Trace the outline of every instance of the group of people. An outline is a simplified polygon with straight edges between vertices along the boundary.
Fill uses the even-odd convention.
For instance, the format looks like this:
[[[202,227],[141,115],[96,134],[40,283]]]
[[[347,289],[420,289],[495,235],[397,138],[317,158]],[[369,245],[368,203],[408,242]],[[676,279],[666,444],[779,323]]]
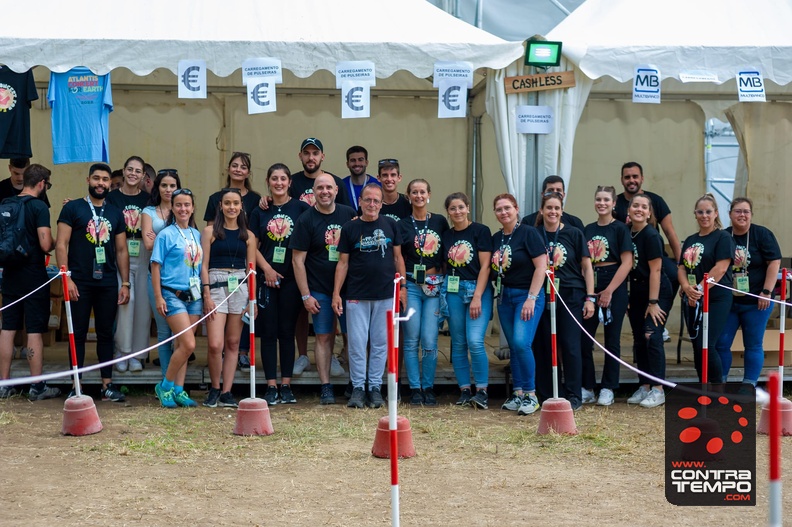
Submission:
[[[225,188],[209,196],[202,230],[195,223],[195,197],[172,168],[156,172],[150,193],[143,188],[149,166],[136,155],[125,161],[121,186],[110,192],[112,170],[105,164],[93,164],[88,175],[88,196],[67,202],[60,213],[56,240],[51,236],[48,209],[42,200],[27,200],[29,237],[38,244],[27,265],[3,270],[4,307],[45,281],[44,254],[55,248],[58,262],[68,268],[78,366],[83,364],[89,319],[93,310],[100,362],[116,357],[118,370],[141,370],[140,359],[123,357],[148,346],[148,330],[153,313],[160,343],[178,332],[175,341],[158,346],[162,380],[154,389],[163,407],[197,406],[184,389],[186,366],[196,346],[193,325],[202,314],[212,313],[206,323],[211,384],[204,406],[237,406],[231,392],[236,368],[250,363],[240,346],[251,322],[259,338],[267,388],[264,397],[271,405],[297,402],[289,384],[299,362],[308,363],[305,348],[309,313],[313,324],[321,404],[336,403],[331,377],[343,371],[333,349],[338,327],[347,338],[349,372],[348,407],[383,406],[381,386],[387,357],[387,310],[415,310],[402,327],[403,357],[412,405],[436,406],[435,380],[439,329],[446,318],[451,336],[451,360],[460,390],[458,404],[488,409],[489,362],[483,340],[495,308],[508,345],[514,389],[501,408],[523,415],[533,414],[553,393],[548,294],[553,286],[566,308],[557,308],[558,386],[574,410],[586,403],[612,405],[619,382],[619,362],[606,354],[598,396],[592,336],[602,323],[606,349],[619,358],[622,323],[626,313],[633,331],[635,360],[642,373],[639,388],[626,402],[650,408],[664,403],[665,356],[662,332],[679,286],[700,376],[702,288],[710,287],[709,342],[718,344],[709,357],[709,382],[725,381],[731,362],[731,346],[738,328],[743,328],[746,366],[744,382],[756,383],[763,363],[762,338],[780,261],[780,249],[770,230],[751,223],[751,200],[737,197],[730,207],[731,228],[722,230],[714,197],[705,194],[694,205],[699,231],[680,243],[664,198],[643,189],[643,168],[633,161],[622,166],[620,195],[613,186],[598,186],[593,196],[597,220],[587,225],[564,210],[564,179],[552,175],[544,180],[539,211],[524,217],[511,194],[498,194],[492,203],[499,230],[470,220],[470,199],[459,191],[446,196],[442,213],[432,213],[430,182],[413,178],[402,195],[399,160],[386,158],[377,163],[377,176],[367,175],[368,151],[356,145],[346,152],[349,175],[344,179],[323,170],[324,148],[320,139],[306,138],[298,154],[303,170],[294,174],[281,162],[267,169],[265,197],[252,190],[250,154],[232,153]],[[32,375],[41,372],[41,295],[34,295],[4,311],[0,339],[0,378],[8,378],[14,333],[26,323]],[[51,172],[39,164],[24,168],[22,194],[45,198]],[[253,263],[258,271],[254,321],[246,320],[248,304],[247,268]],[[108,366],[101,369],[103,399],[124,400]],[[41,383],[30,388],[30,399],[58,396],[58,390]],[[402,276],[401,296],[394,306],[394,275]],[[703,282],[704,273],[735,291]],[[674,259],[666,255],[660,230],[666,235]],[[15,389],[4,386],[0,395],[7,398]],[[548,268],[555,274],[554,285],[547,278]]]

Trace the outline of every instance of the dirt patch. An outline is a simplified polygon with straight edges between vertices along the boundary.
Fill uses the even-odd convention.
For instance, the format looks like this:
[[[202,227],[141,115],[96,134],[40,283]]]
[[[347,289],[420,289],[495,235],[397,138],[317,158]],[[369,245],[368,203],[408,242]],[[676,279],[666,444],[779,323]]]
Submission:
[[[60,436],[63,400],[32,403],[17,397],[0,403],[0,486],[3,490],[2,525],[17,525],[53,521],[60,525],[238,525],[361,526],[390,524],[390,481],[388,461],[370,456],[377,421],[387,410],[350,410],[341,405],[320,407],[317,398],[302,394],[299,405],[273,407],[271,414],[276,433],[269,437],[233,437],[235,411],[225,409],[163,410],[153,396],[132,396],[127,404],[96,403],[105,429],[97,435],[77,438]],[[399,412],[411,420],[417,457],[400,462],[402,524],[500,526],[521,524],[634,526],[639,525],[757,525],[767,523],[767,440],[761,435],[758,444],[758,505],[754,507],[676,507],[667,503],[664,496],[663,451],[663,408],[648,410],[619,403],[607,408],[587,406],[574,415],[581,433],[575,437],[537,436],[538,415],[523,417],[499,410],[477,411],[455,407],[448,396],[437,409],[401,407]],[[792,500],[785,500],[785,517],[792,517]],[[785,455],[784,472],[790,474],[792,456]]]

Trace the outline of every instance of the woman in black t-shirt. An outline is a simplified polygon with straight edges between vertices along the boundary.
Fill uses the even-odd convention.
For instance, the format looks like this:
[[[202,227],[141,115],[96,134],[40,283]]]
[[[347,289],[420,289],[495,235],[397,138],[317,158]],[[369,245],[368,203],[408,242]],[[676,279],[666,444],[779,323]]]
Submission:
[[[557,331],[557,348],[559,363],[558,373],[560,377],[563,369],[563,383],[559,382],[561,389],[559,396],[568,399],[574,411],[582,405],[581,394],[582,383],[581,324],[594,315],[595,305],[593,269],[583,231],[560,222],[563,211],[563,198],[558,192],[543,195],[540,211],[541,220],[538,229],[543,240],[550,264],[554,267],[556,282],[560,298],[556,308]],[[542,340],[534,349],[537,365],[537,391],[541,401],[552,397],[552,361],[550,312],[546,311],[541,318],[539,331]],[[561,301],[568,307],[569,311],[562,306]]]
[[[201,277],[205,314],[217,309],[207,320],[208,362],[211,384],[204,406],[213,407],[217,406],[236,407],[236,402],[231,392],[235,375],[242,329],[242,314],[248,309],[248,282],[243,282],[250,264],[256,261],[256,237],[247,229],[247,220],[242,208],[242,198],[239,189],[226,189],[221,196],[220,206],[212,224],[205,227],[201,237],[204,256]],[[220,387],[222,373],[222,393]]]
[[[627,278],[633,264],[632,244],[628,227],[614,218],[613,213],[616,196],[614,186],[598,186],[595,192],[595,209],[599,220],[586,226],[584,232],[594,271],[594,288],[597,298],[597,309],[600,316],[594,316],[584,321],[584,327],[591,336],[595,335],[599,322],[604,324],[604,347],[616,356],[620,358],[620,343],[622,326],[628,303]],[[614,402],[614,392],[619,386],[619,362],[606,353],[605,357],[599,398],[595,398],[594,392],[596,381],[593,353],[593,342],[585,337],[581,342],[581,351],[583,368],[582,389],[582,402],[608,406]]]
[[[682,305],[689,334],[693,342],[695,364],[700,382],[702,379],[702,354],[703,338],[701,327],[703,296],[703,287],[709,287],[708,373],[707,382],[722,383],[723,373],[720,357],[715,350],[715,346],[722,332],[732,305],[732,293],[727,289],[703,282],[705,272],[716,282],[730,287],[732,283],[731,263],[734,253],[734,241],[728,233],[722,230],[716,199],[711,194],[707,194],[696,201],[694,213],[699,226],[698,232],[688,237],[683,244],[681,260],[678,264],[679,283],[684,295]]]
[[[484,342],[486,330],[492,315],[492,289],[489,283],[489,264],[492,253],[490,229],[486,226],[469,220],[469,199],[464,193],[458,192],[448,196],[445,201],[445,208],[451,220],[451,228],[442,234],[443,254],[445,258],[446,278],[441,293],[446,299],[449,312],[448,322],[451,338],[452,364],[462,394],[456,405],[471,405],[483,409],[488,409],[488,360]],[[470,378],[471,364],[477,393],[472,395]]]
[[[278,163],[268,169],[267,182],[272,200],[266,210],[257,207],[251,214],[250,230],[258,237],[259,247],[256,256],[259,270],[257,283],[259,307],[262,311],[256,320],[256,330],[261,339],[261,355],[268,386],[264,398],[269,405],[297,403],[289,384],[293,374],[295,355],[295,328],[299,314],[303,312],[301,296],[295,279],[292,264],[292,251],[288,246],[298,217],[310,207],[308,203],[290,197],[291,173],[286,165]],[[277,385],[277,365],[279,356],[282,382],[279,393]]]
[[[740,291],[734,293],[733,303],[724,328],[715,346],[721,360],[723,369],[723,381],[726,382],[732,360],[731,347],[738,328],[742,328],[745,363],[743,383],[756,384],[764,363],[763,339],[768,320],[772,311],[770,299],[777,280],[781,255],[779,246],[773,233],[763,226],[752,224],[752,201],[745,197],[738,197],[731,202],[729,213],[732,225],[725,230],[732,235],[736,245],[733,262],[734,279],[733,288]]]
[[[402,253],[407,273],[408,307],[417,311],[404,325],[404,361],[412,394],[409,404],[435,406],[437,403],[433,388],[437,361],[437,347],[440,303],[439,290],[444,278],[442,274],[443,257],[441,247],[441,237],[448,228],[448,223],[443,216],[430,213],[427,209],[431,194],[429,182],[422,179],[415,179],[408,184],[407,191],[412,207],[412,214],[398,222],[403,242]],[[423,350],[423,356],[419,363],[419,345]]]
[[[631,200],[628,207],[633,248],[633,265],[630,274],[629,308],[628,313],[633,336],[633,347],[638,369],[646,374],[639,373],[640,388],[627,400],[627,404],[639,404],[643,407],[650,408],[665,404],[664,386],[648,376],[661,380],[665,379],[665,369],[666,363],[663,339],[663,333],[668,313],[673,302],[674,294],[670,281],[663,271],[663,261],[664,255],[662,239],[655,227],[654,213],[650,197],[644,194],[637,194]]]

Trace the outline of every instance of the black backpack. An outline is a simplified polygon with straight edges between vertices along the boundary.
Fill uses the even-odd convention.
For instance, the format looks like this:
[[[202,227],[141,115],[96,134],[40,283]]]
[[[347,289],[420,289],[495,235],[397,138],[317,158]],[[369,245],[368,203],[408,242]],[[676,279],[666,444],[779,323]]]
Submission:
[[[0,205],[0,266],[6,266],[25,263],[31,251],[31,247],[27,236],[25,218],[25,203],[35,197],[31,196],[15,196],[4,199]]]

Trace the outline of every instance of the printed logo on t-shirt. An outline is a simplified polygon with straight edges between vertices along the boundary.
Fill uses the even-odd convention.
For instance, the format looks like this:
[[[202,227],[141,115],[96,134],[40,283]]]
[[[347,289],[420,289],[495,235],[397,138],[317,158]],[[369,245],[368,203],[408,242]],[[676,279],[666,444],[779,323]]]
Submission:
[[[112,227],[109,221],[103,217],[98,217],[98,227],[94,222],[93,218],[89,220],[86,229],[86,238],[91,244],[98,245],[102,245],[109,241]]]
[[[337,224],[329,224],[326,229],[324,238],[327,250],[329,251],[329,246],[338,246],[340,239],[341,226]]]
[[[277,242],[281,242],[290,237],[293,231],[294,224],[290,216],[283,214],[275,214],[268,222],[266,227],[267,231],[266,234],[269,239]]]
[[[393,241],[385,235],[384,231],[380,229],[376,229],[371,236],[361,237],[358,243],[355,243],[354,247],[359,249],[362,252],[375,252],[380,250],[383,258],[385,257],[385,252],[387,248],[388,244]]]
[[[69,92],[78,100],[83,104],[91,104],[101,97],[104,88],[99,81],[99,76],[91,74],[89,75],[77,75],[69,76],[67,80],[67,87]]]
[[[501,252],[501,249],[496,249],[493,253],[491,260],[491,268],[496,272],[500,271],[502,265],[502,271],[506,271],[510,267],[511,263],[511,249],[509,245],[505,245],[503,248],[503,252]]]
[[[701,243],[694,243],[684,251],[682,259],[685,266],[686,267],[691,270],[696,268],[700,262],[704,251],[704,245]]]
[[[597,235],[587,242],[589,252],[592,263],[597,263],[606,261],[609,256],[609,245],[606,237]]]
[[[126,231],[132,234],[135,234],[141,231],[142,227],[141,209],[134,205],[128,205],[122,210],[126,227]]]
[[[747,268],[750,264],[750,253],[747,247],[741,245],[737,245],[735,251],[733,262],[733,270],[737,271],[741,271]]]
[[[457,268],[466,266],[470,264],[474,255],[474,250],[472,244],[466,240],[459,240],[451,247],[449,249],[447,253],[447,262],[453,267]]]
[[[382,215],[390,218],[397,222],[400,221],[401,218],[395,214],[384,214]]]
[[[0,112],[6,112],[13,110],[17,102],[18,98],[16,90],[10,85],[4,83],[0,83]]]
[[[184,261],[186,265],[192,269],[196,269],[201,264],[202,260],[202,249],[200,245],[195,243],[192,241],[188,241],[185,247],[185,257]]]
[[[636,246],[633,242],[632,247],[633,245],[633,263],[632,268],[633,270],[637,268],[639,259],[638,256],[638,251]]]
[[[300,195],[299,200],[306,203],[310,206],[313,207],[316,201],[315,196],[312,189],[307,189]]]
[[[559,243],[553,246],[552,259],[552,266],[556,269],[560,269],[566,263],[567,259],[567,250],[563,244]]]
[[[439,252],[441,244],[440,243],[440,236],[434,231],[430,229],[425,229],[422,234],[415,236],[414,243],[415,251],[417,255],[425,257],[431,257],[435,255]],[[423,240],[423,247],[421,248],[420,240]]]

